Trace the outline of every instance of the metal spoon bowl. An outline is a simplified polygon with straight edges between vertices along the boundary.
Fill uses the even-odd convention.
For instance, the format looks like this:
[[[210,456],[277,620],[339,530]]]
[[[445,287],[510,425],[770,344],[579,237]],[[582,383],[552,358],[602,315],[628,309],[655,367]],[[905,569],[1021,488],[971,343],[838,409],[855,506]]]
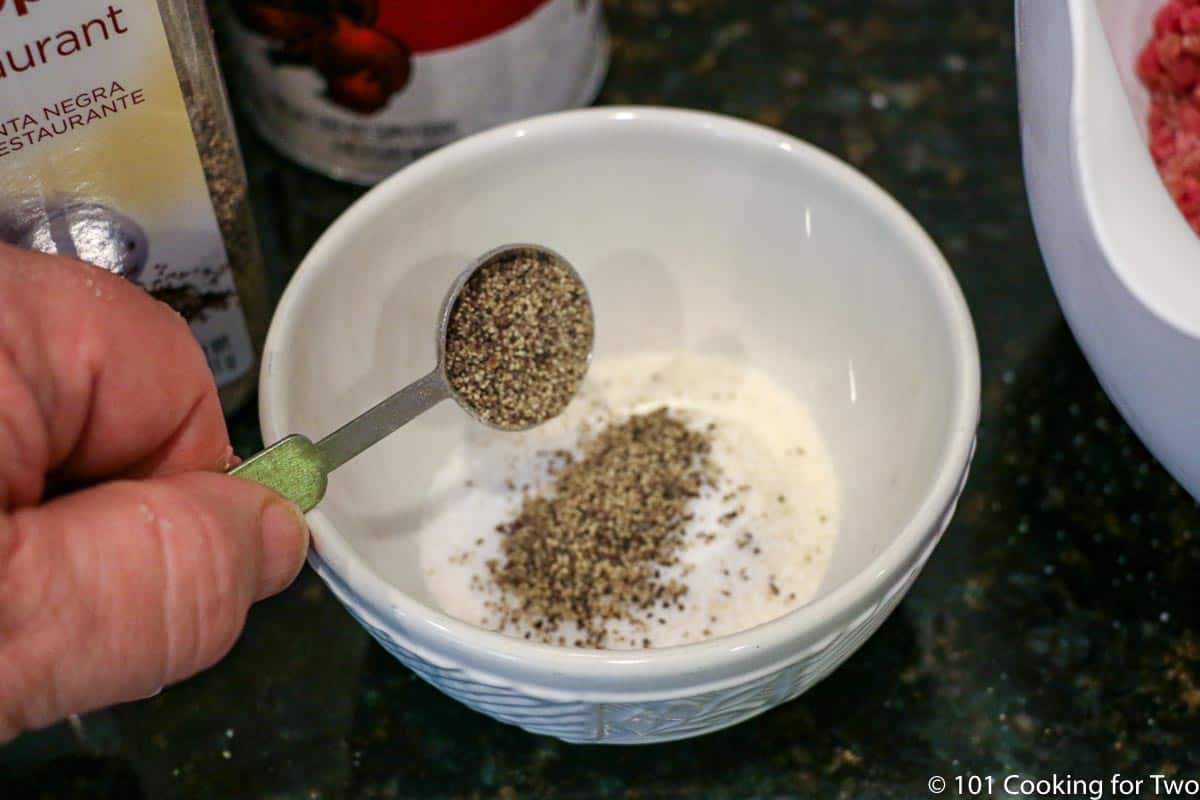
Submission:
[[[534,244],[514,244],[497,248],[483,255],[466,268],[450,286],[438,316],[437,340],[437,364],[431,372],[384,400],[316,443],[301,434],[290,435],[252,457],[228,473],[266,485],[293,501],[305,512],[314,508],[325,495],[329,474],[426,411],[451,397],[477,421],[499,430],[516,431],[536,427],[540,422],[520,428],[507,428],[488,421],[455,391],[446,373],[447,338],[451,316],[463,290],[474,275],[483,268],[524,255],[533,255],[566,269],[587,292],[583,281],[567,260],[553,250]]]

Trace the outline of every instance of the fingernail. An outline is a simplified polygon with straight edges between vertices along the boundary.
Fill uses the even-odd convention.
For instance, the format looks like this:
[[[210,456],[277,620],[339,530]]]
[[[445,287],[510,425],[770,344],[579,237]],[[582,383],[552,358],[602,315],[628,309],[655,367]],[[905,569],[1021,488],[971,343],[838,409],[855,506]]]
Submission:
[[[262,538],[263,566],[260,581],[259,600],[278,593],[291,584],[302,568],[308,545],[308,528],[302,512],[293,504],[277,500],[269,505],[263,513],[261,534]]]

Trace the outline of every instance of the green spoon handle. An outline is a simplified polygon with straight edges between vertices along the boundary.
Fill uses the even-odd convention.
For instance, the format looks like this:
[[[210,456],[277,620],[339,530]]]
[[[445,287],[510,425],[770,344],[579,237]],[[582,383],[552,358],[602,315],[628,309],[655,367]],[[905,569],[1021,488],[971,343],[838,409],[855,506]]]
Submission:
[[[327,473],[332,472],[423,413],[451,396],[451,390],[442,370],[438,368],[392,395],[328,435],[315,446],[320,450]]]
[[[302,435],[291,435],[252,457],[233,470],[229,474],[255,481],[272,489],[292,501],[305,512],[315,507],[325,495],[327,484],[328,470],[321,452],[315,444]]]
[[[315,444],[303,435],[291,435],[252,457],[229,473],[266,485],[294,502],[305,512],[315,507],[325,495],[329,473],[338,468],[425,411],[451,396],[451,391],[440,367],[391,396]]]

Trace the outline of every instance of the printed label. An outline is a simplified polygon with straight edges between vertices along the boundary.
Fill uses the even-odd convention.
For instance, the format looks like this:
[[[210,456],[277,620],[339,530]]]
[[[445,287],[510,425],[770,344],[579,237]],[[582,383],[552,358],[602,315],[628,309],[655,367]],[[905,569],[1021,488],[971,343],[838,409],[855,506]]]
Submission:
[[[243,74],[248,112],[261,133],[296,160],[340,177],[370,184],[425,153],[462,136],[522,117],[587,104],[597,91],[607,65],[607,43],[600,0],[322,0],[300,4],[285,0],[227,0],[225,18]]]
[[[0,239],[31,249],[78,257],[128,278],[185,315],[202,346],[220,386],[235,380],[252,368],[255,358],[156,0],[0,0]]]

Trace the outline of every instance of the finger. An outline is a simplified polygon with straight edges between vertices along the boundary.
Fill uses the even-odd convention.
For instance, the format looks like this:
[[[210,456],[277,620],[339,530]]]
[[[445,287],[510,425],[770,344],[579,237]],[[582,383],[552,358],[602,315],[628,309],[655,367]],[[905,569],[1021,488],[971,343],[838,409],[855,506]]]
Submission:
[[[265,488],[246,480],[209,473],[191,473],[137,482],[112,482],[0,518],[0,724],[0,742],[26,729],[47,725],[69,714],[139,698],[212,665],[228,651],[240,633],[248,605],[285,588],[301,569],[308,540],[300,511]]]
[[[104,270],[67,259],[42,255],[0,245],[0,452],[18,454],[18,458],[0,462],[0,508],[34,503],[41,496],[43,475],[51,471],[68,480],[91,480],[116,474],[141,475],[224,468],[231,452],[219,401],[202,351],[181,316],[131,283]]]

